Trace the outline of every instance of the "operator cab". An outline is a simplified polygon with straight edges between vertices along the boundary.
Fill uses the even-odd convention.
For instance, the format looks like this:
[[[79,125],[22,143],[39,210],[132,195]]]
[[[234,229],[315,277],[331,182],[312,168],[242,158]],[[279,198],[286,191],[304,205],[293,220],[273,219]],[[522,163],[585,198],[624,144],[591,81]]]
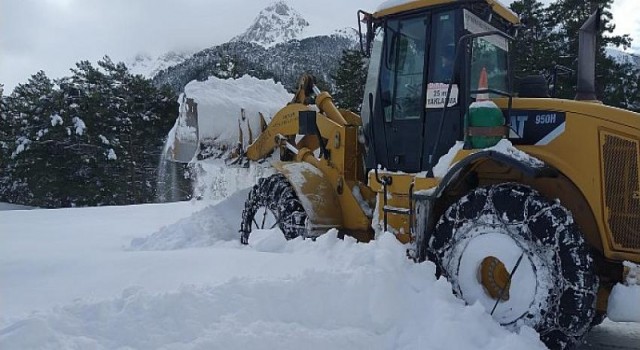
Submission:
[[[417,0],[387,7],[383,4],[373,15],[364,14],[368,28],[366,50],[370,56],[370,60],[362,111],[365,134],[367,138],[367,168],[371,169],[379,165],[387,170],[414,173],[429,171],[437,161],[456,141],[464,138],[464,116],[469,105],[473,101],[481,71],[486,69],[489,87],[509,94],[511,90],[511,77],[508,58],[509,46],[508,34],[513,32],[518,21],[517,16],[494,0],[461,1],[451,0]],[[482,35],[494,31],[499,31],[499,35]],[[467,34],[477,34],[480,36],[469,38]]]

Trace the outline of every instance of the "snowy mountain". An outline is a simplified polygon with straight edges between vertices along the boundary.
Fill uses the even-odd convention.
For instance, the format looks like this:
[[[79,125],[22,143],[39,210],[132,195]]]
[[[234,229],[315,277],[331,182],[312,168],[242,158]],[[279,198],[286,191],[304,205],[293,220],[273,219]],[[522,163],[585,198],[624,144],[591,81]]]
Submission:
[[[302,38],[305,30],[310,25],[297,11],[292,8],[284,1],[279,1],[262,10],[255,19],[252,25],[243,33],[235,37],[230,41],[239,41],[259,44],[265,47],[271,47],[277,44],[287,42],[291,40]]]
[[[325,87],[330,89],[333,85],[332,75],[336,70],[343,50],[355,49],[359,43],[357,31],[352,28],[344,28],[333,31],[328,30],[327,34],[309,37],[304,36],[310,32],[310,24],[294,9],[283,1],[279,1],[262,10],[253,23],[244,33],[235,37],[229,42],[199,51],[181,62],[156,73],[153,77],[155,85],[168,85],[176,91],[181,92],[188,83],[194,80],[203,81],[212,76],[220,78],[238,78],[246,74],[262,79],[272,79],[283,84],[290,92],[296,89],[298,79],[302,73],[309,72],[315,75]]]
[[[183,62],[190,57],[194,53],[191,51],[170,51],[162,55],[156,57],[142,52],[126,62],[126,64],[132,74],[139,74],[151,79],[161,71],[171,66],[173,66]]]
[[[631,64],[635,66],[640,70],[640,55],[630,53],[626,52],[613,48],[607,48],[605,52],[617,62],[623,64]]]
[[[247,74],[262,79],[273,79],[277,82],[281,82],[289,91],[293,91],[297,85],[297,81],[302,73],[309,72],[315,75],[328,89],[334,85],[332,75],[337,68],[343,50],[355,49],[357,45],[357,34],[350,38],[342,34],[333,34],[290,41],[267,48],[254,43],[238,41],[227,43],[206,49],[196,53],[191,57],[183,62],[158,73],[154,78],[154,83],[159,86],[168,85],[176,91],[182,91],[186,85],[193,80],[203,81],[212,76],[223,78],[237,78]]]

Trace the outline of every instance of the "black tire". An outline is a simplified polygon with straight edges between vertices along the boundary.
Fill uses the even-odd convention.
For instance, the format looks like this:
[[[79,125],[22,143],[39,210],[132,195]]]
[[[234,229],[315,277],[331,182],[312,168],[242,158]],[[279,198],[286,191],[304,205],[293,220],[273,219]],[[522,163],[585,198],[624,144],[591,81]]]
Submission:
[[[570,212],[557,201],[550,201],[531,188],[520,184],[509,183],[475,189],[448,208],[437,224],[434,234],[429,243],[430,254],[434,258],[440,272],[449,278],[455,294],[469,303],[479,300],[490,313],[495,301],[486,294],[482,297],[482,284],[478,280],[472,281],[473,268],[480,256],[506,256],[505,268],[509,274],[516,265],[513,256],[520,256],[521,263],[514,273],[511,288],[515,289],[513,300],[499,304],[493,316],[501,324],[511,330],[527,325],[537,330],[543,342],[551,349],[568,349],[578,344],[591,327],[591,323],[596,313],[595,307],[598,282],[594,269],[594,263],[583,237]]]
[[[267,178],[263,178],[259,179],[258,184],[252,188],[245,203],[245,207],[242,214],[242,219],[240,231],[242,244],[248,244],[250,233],[256,229],[269,229],[277,225],[283,233],[285,238],[289,240],[305,234],[307,217],[303,207],[294,190],[284,175],[280,174],[275,174]],[[255,214],[261,214],[258,212],[268,213],[275,218],[275,223],[265,223],[264,216],[257,218]]]

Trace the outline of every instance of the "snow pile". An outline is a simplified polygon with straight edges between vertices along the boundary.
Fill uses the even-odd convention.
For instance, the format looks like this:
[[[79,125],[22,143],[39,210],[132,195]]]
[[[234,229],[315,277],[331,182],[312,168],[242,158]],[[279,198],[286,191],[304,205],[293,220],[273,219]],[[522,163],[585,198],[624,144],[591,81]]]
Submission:
[[[25,317],[0,330],[0,348],[5,349],[60,348],[211,349],[513,349],[544,349],[533,329],[525,328],[519,334],[511,333],[498,326],[480,305],[466,306],[452,295],[450,283],[434,277],[435,267],[432,263],[415,264],[405,257],[405,247],[388,234],[369,244],[359,244],[351,239],[339,240],[332,231],[314,241],[298,239],[287,242],[271,236],[281,232],[274,231],[256,232],[248,247],[211,248],[208,255],[235,254],[246,267],[258,270],[258,276],[231,278],[222,283],[212,284],[184,285],[173,290],[154,292],[138,287],[127,288],[112,297],[98,300],[79,300]],[[268,271],[275,263],[297,267],[297,271],[285,276]],[[229,265],[209,266],[213,275],[219,270],[237,269],[243,266]],[[191,266],[184,264],[184,273],[189,276]]]
[[[195,180],[193,185],[194,189],[194,197],[212,200],[220,200],[228,197],[238,191],[252,186],[256,184],[258,179],[262,177],[268,177],[276,171],[269,164],[269,160],[263,163],[259,163],[251,162],[248,167],[228,167],[223,159],[207,159],[203,161],[198,161],[194,163]]]
[[[449,150],[446,154],[441,157],[438,162],[433,169],[433,173],[434,177],[442,178],[446,175],[449,169],[453,164],[453,160],[459,151],[463,149],[464,145],[464,141],[457,141]]]
[[[247,118],[255,136],[260,132],[259,111],[268,119],[272,116],[289,102],[293,96],[287,92],[284,86],[271,80],[262,80],[246,75],[237,79],[222,79],[211,77],[205,81],[193,81],[186,85],[184,92],[187,98],[193,98],[198,104],[199,139],[210,138],[215,139],[230,146],[235,145],[238,141],[238,121],[241,115],[241,109],[244,108]],[[248,138],[248,134],[244,134],[245,142]]]
[[[518,149],[507,139],[501,139],[495,146],[481,150],[484,151],[494,151],[508,156],[514,159],[527,164],[533,167],[543,167],[544,163],[540,160]],[[444,177],[453,165],[453,160],[459,151],[463,149],[464,142],[458,140],[449,150],[446,154],[441,157],[436,165],[434,166],[433,171],[435,177]],[[488,101],[481,101],[484,102],[494,102]]]
[[[158,231],[146,237],[133,239],[130,244],[129,250],[171,250],[195,247],[205,247],[221,241],[230,241],[239,240],[238,231],[240,227],[241,214],[244,207],[244,202],[248,195],[249,189],[236,192],[223,202],[209,206],[187,218],[182,219],[173,224],[163,227]]]
[[[613,289],[609,298],[607,314],[610,319],[619,322],[640,322],[640,265],[625,261],[624,266],[630,270],[624,284],[616,284]]]
[[[633,285],[629,286],[621,284],[616,284],[613,289],[609,297],[609,301],[607,315],[611,320],[618,322],[640,322],[640,285]]]
[[[533,167],[544,167],[544,162],[514,147],[512,143],[507,139],[501,139],[495,146],[485,149],[495,151],[508,156],[514,159],[527,164]]]

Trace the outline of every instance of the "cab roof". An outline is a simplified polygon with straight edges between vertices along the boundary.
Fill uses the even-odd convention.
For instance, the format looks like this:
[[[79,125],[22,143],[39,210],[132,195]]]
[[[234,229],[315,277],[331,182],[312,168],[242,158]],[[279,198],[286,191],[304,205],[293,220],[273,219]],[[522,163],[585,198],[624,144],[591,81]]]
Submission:
[[[458,0],[387,0],[378,7],[373,15],[374,18],[380,18],[395,14],[422,8],[426,8],[439,5],[454,4],[462,1]],[[479,0],[486,2],[493,10],[497,14],[513,24],[519,24],[520,22],[518,15],[516,14],[498,0]]]

